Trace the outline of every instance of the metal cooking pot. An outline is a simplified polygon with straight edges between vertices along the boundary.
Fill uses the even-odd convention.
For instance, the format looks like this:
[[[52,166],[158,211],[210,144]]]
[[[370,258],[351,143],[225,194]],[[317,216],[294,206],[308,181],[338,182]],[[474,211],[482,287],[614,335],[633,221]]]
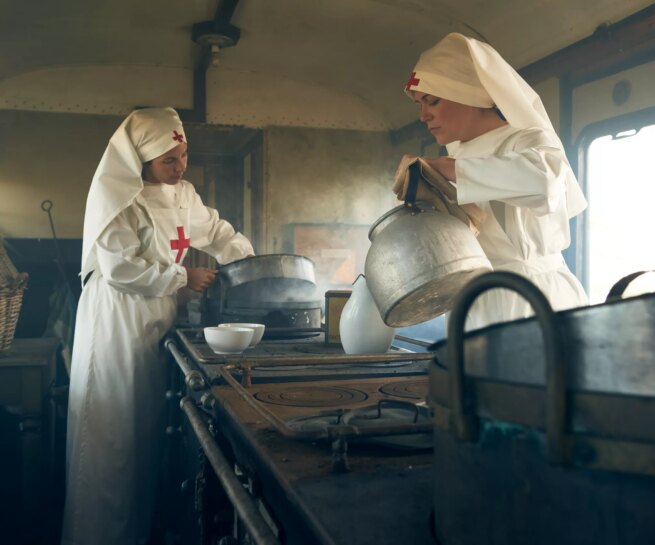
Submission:
[[[365,263],[365,274],[369,288],[385,323],[393,327],[403,327],[426,321],[449,310],[454,297],[464,285],[477,275],[492,270],[492,266],[474,235],[464,223],[450,215],[436,210],[430,205],[414,202],[420,172],[417,163],[410,166],[410,180],[405,204],[397,207],[386,213],[373,224],[368,234],[371,244]]]
[[[220,267],[218,273],[227,283],[231,288],[242,284],[271,278],[294,279],[315,283],[314,263],[308,258],[303,256],[291,254],[264,254],[235,261]]]
[[[230,304],[245,304],[249,306],[253,304],[298,301],[307,301],[315,298],[315,275],[313,262],[307,257],[291,254],[266,254],[242,259],[220,267],[217,276],[217,280],[208,291],[208,298],[214,298],[229,299]]]

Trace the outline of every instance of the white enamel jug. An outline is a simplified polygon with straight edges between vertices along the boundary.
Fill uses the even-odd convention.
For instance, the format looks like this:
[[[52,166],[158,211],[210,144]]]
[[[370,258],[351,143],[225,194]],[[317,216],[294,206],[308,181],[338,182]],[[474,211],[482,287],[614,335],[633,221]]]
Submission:
[[[384,322],[369,290],[364,275],[360,274],[354,282],[351,296],[345,304],[340,318],[339,327],[341,342],[345,352],[349,354],[363,354],[386,353],[391,345],[395,332],[394,328],[387,326]]]

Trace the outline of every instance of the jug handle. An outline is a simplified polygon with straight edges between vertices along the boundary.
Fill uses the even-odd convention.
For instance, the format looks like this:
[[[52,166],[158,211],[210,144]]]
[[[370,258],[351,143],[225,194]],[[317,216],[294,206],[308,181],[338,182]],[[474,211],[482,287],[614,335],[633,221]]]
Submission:
[[[483,274],[470,281],[457,295],[449,321],[447,342],[449,390],[452,415],[456,436],[461,440],[472,440],[476,434],[476,419],[466,407],[464,391],[464,326],[468,311],[479,295],[493,288],[504,288],[514,291],[526,299],[534,309],[536,318],[542,330],[546,364],[546,414],[547,458],[553,463],[561,463],[565,461],[567,448],[565,432],[566,414],[566,383],[568,362],[556,314],[544,294],[529,280],[517,274],[504,271],[496,271]]]

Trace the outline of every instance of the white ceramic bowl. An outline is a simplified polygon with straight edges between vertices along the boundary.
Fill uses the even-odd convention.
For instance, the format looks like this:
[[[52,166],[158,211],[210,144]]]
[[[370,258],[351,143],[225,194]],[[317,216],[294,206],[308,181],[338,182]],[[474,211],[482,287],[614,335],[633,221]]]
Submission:
[[[253,329],[254,333],[250,345],[252,347],[258,344],[261,340],[265,331],[265,325],[258,323],[225,323],[220,325],[217,327],[234,328],[246,328]]]
[[[220,354],[232,354],[239,353],[249,346],[254,334],[254,330],[250,328],[235,327],[231,328],[219,327],[205,327],[204,330],[205,339],[214,352]]]

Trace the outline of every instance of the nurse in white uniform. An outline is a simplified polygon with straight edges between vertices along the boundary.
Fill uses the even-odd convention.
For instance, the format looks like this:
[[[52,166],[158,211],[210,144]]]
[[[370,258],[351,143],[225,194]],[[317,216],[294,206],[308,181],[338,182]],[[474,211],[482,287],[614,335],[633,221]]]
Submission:
[[[185,286],[200,292],[208,287],[217,271],[207,268],[187,268],[182,264],[189,246],[205,251],[222,264],[254,254],[250,242],[219,216],[216,210],[205,207],[191,184],[181,178],[187,165],[187,140],[178,114],[172,108],[153,108],[133,111],[114,133],[95,173],[88,196],[84,223],[82,277],[86,280],[78,306],[70,379],[67,440],[67,484],[62,543],[68,545],[130,545],[147,542],[151,526],[162,425],[166,370],[160,342],[176,316],[176,291]]]
[[[586,209],[586,201],[567,160],[562,144],[556,134],[538,95],[490,45],[453,32],[421,55],[405,87],[405,92],[420,108],[420,117],[439,145],[447,146],[448,156],[425,160],[456,186],[458,204],[475,203],[487,213],[477,238],[495,270],[511,271],[525,276],[544,292],[555,310],[585,305],[587,297],[580,283],[567,267],[560,252],[570,245],[569,220]],[[532,311],[528,303],[513,291],[497,289],[483,294],[473,305],[466,329],[473,329],[492,323],[530,316]]]

